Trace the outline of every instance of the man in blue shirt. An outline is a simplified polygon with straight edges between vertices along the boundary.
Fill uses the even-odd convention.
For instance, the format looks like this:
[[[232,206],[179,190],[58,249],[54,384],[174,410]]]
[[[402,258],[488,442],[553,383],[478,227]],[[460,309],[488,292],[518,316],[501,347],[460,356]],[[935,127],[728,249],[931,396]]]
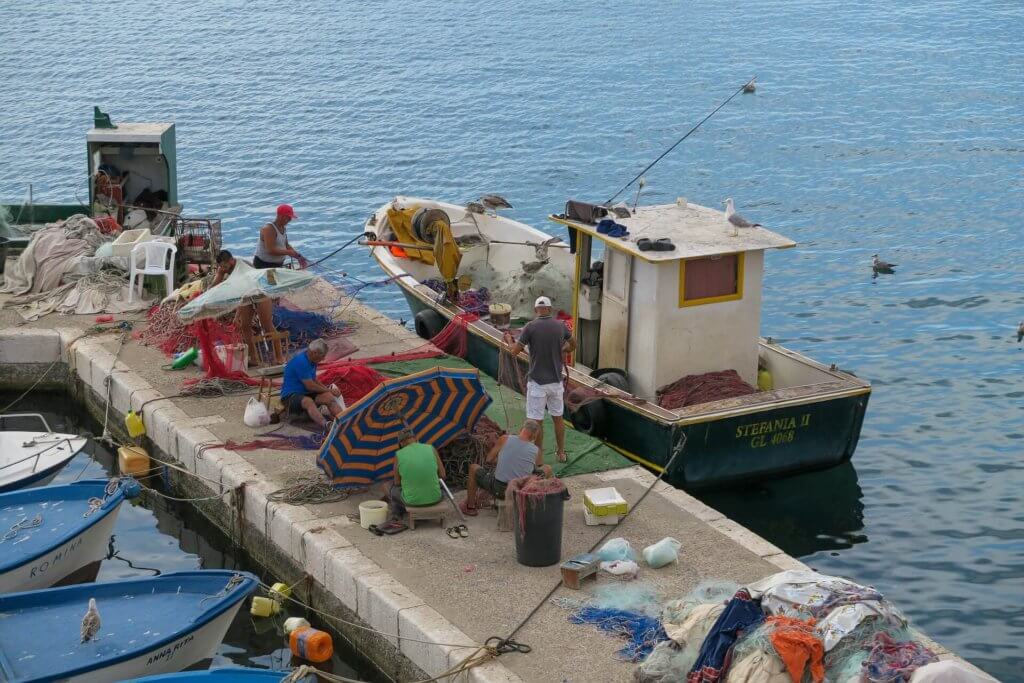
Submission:
[[[340,394],[339,390],[325,386],[316,379],[317,364],[325,358],[328,350],[327,344],[323,340],[317,339],[310,343],[305,351],[299,352],[285,364],[281,392],[281,402],[289,414],[298,415],[307,414],[319,427],[327,424],[319,406],[325,407],[328,414],[335,418],[341,413],[341,407],[336,399]]]

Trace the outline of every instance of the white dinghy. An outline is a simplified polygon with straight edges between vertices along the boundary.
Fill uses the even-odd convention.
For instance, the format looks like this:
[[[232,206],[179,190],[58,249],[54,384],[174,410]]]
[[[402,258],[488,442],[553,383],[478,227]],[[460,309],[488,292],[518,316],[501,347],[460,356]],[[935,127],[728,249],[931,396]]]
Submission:
[[[87,438],[70,434],[54,433],[42,415],[35,413],[20,413],[0,415],[0,423],[13,418],[30,418],[40,421],[44,431],[0,431],[0,494],[30,486],[49,483],[86,445]]]

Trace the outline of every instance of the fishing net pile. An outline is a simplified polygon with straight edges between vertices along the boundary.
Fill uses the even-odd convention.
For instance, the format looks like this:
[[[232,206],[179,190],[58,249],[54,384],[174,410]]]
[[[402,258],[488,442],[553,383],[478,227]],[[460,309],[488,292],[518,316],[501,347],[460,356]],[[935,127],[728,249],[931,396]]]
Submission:
[[[710,402],[755,393],[756,389],[742,379],[736,371],[728,370],[686,376],[668,385],[659,388],[656,393],[658,405],[670,410],[692,405]]]
[[[544,295],[551,298],[555,309],[571,310],[573,289],[572,266],[567,254],[561,255],[552,252],[548,262],[535,261],[533,250],[524,250],[524,258],[519,269],[497,270],[486,260],[478,261],[460,268],[460,275],[468,277],[476,290],[487,289],[491,302],[507,303],[512,306],[512,318],[529,319],[534,316],[534,303],[537,297]]]
[[[624,660],[641,662],[633,674],[639,683],[860,683],[906,683],[919,671],[939,661],[934,653],[916,639],[901,614],[874,588],[808,570],[788,570],[743,587],[728,583],[704,583],[685,596],[665,602],[647,590],[637,590],[638,582],[609,585],[586,602],[561,600],[560,605],[572,610],[571,622],[592,624],[627,641],[618,654]],[[986,683],[990,680],[963,669],[964,682]]]
[[[489,290],[485,287],[475,289],[469,289],[459,293],[457,305],[463,310],[480,315],[487,313],[489,303],[491,299]],[[443,294],[446,290],[444,281],[434,278],[422,280],[421,284],[425,285],[436,292]]]
[[[446,471],[446,481],[454,487],[465,488],[468,477],[469,464],[482,464],[487,454],[496,442],[505,432],[498,424],[485,415],[480,415],[471,433],[461,435],[439,450],[440,455]]]

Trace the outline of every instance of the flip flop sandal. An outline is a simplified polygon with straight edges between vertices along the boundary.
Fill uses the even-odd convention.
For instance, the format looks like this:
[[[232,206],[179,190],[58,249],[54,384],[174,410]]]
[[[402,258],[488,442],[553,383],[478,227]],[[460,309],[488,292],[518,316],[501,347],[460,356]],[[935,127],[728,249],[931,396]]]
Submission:
[[[669,238],[659,238],[653,243],[652,248],[657,251],[674,251],[676,248]]]
[[[558,463],[566,463],[568,460],[567,454],[563,451],[556,454],[556,459]]]
[[[652,242],[649,238],[639,238],[636,243],[638,248],[642,251],[648,251],[654,249]]]
[[[368,531],[377,536],[383,536],[384,532],[375,524],[368,527]]]
[[[446,529],[447,535],[452,538],[468,538],[469,534],[468,529],[463,523]]]
[[[396,521],[390,521],[379,527],[378,531],[387,535],[393,535],[399,533],[408,529],[408,527],[405,523]]]

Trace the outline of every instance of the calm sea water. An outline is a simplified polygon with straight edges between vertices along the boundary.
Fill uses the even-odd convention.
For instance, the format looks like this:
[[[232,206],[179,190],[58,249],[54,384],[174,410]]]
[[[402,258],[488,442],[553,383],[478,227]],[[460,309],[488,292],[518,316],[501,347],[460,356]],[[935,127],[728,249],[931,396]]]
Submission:
[[[261,573],[261,568],[237,550],[221,531],[202,518],[191,506],[146,493],[139,500],[121,505],[107,557],[101,563],[96,581],[108,581],[153,576],[168,572],[200,569],[237,569],[255,573],[266,583],[274,583],[278,578]],[[249,613],[247,601],[237,615],[213,658],[192,668],[240,666],[288,672],[294,664],[281,626],[287,616],[311,616],[291,607],[272,619],[252,618]],[[41,412],[55,431],[92,436],[102,434],[102,427],[64,395],[39,392],[19,401],[14,412]],[[100,442],[91,441],[54,479],[53,484],[66,484],[83,479],[105,479],[116,472],[116,453]],[[373,682],[386,680],[361,658],[336,641],[336,652],[331,661],[317,666],[340,675]],[[6,429],[38,429],[38,423],[32,420],[9,420]],[[18,397],[18,393],[0,392],[0,403],[7,405]]]
[[[278,202],[292,202],[300,215],[291,239],[310,255],[322,254],[356,233],[368,212],[398,192],[464,200],[497,190],[517,205],[511,216],[539,226],[571,196],[601,201],[751,75],[760,76],[757,94],[738,98],[650,174],[644,201],[669,201],[680,195],[712,207],[731,195],[742,213],[800,241],[800,249],[769,255],[762,330],[791,347],[869,378],[876,387],[853,466],[708,499],[820,569],[876,583],[932,635],[1005,680],[1022,679],[1024,624],[1024,460],[1024,349],[1010,337],[1024,310],[1021,232],[1024,221],[1024,7],[1020,1],[843,3],[812,0],[678,3],[406,2],[244,2],[156,3],[129,0],[118,3],[3,3],[0,11],[0,197],[17,200],[31,181],[41,202],[86,197],[84,132],[96,103],[120,120],[172,120],[178,123],[180,194],[190,213],[223,217],[229,245],[248,255],[258,227]],[[364,254],[344,252],[331,263],[363,279],[377,276]],[[366,300],[397,318],[406,311],[395,289],[370,290]],[[868,260],[874,252],[900,265],[895,276],[872,280]]]

